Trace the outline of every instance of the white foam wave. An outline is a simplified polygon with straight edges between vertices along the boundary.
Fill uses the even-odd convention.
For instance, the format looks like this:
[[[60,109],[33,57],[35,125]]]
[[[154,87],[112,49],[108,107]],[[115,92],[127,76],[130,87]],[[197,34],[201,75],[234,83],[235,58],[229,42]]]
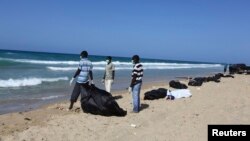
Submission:
[[[11,52],[7,52],[4,54],[12,55],[13,54],[17,54],[12,52]]]
[[[111,62],[116,65],[132,65],[131,62],[124,62],[116,61]],[[107,64],[106,61],[100,61],[96,62],[92,62],[93,65],[106,65]]]
[[[144,66],[144,69],[179,69],[198,68],[205,68],[222,67],[222,65],[220,64],[197,64],[179,63],[175,63],[155,62],[145,62],[141,64]],[[70,71],[78,69],[76,67],[68,66],[69,65],[73,65],[77,66],[79,62],[80,61],[53,61],[39,60],[21,59],[1,58],[0,59],[0,60],[4,60],[17,62],[28,63],[36,64],[55,65],[68,65],[66,66],[60,67],[50,66],[46,68],[53,71]],[[113,61],[113,63],[116,67],[116,70],[131,70],[132,66],[133,66],[131,62],[125,62],[117,61]],[[105,61],[99,61],[95,62],[92,62],[93,66],[94,66],[94,70],[104,70],[104,65],[105,67],[106,63]]]
[[[144,67],[144,69],[179,69],[196,68],[211,68],[222,67],[222,65],[220,64],[197,64],[179,63],[173,63],[155,62],[143,62],[145,63],[141,63]],[[115,68],[119,70],[126,69],[131,69],[132,65],[133,66],[131,62],[126,62],[114,61],[113,64],[117,67]],[[103,68],[106,64],[106,62],[105,61],[102,61],[98,62],[93,62],[94,68],[96,70],[104,70],[104,68]]]
[[[73,71],[77,70],[77,67],[54,67],[50,66],[46,68],[53,71]],[[120,70],[124,69],[126,70],[130,70],[133,68],[129,67],[116,67],[116,70]],[[94,67],[93,70],[105,70],[105,69],[104,65],[103,67]]]
[[[25,59],[20,59],[4,58],[0,58],[0,60],[9,61],[23,63],[38,64],[56,65],[78,65],[79,63],[79,61],[57,61],[41,60]],[[131,62],[126,62],[114,61],[113,63],[116,65],[131,65]],[[100,61],[96,62],[92,62],[93,65],[105,65],[106,63],[106,61]]]
[[[56,65],[60,64],[69,65],[75,65],[79,64],[79,61],[53,61],[43,60],[39,60],[23,59],[18,59],[4,58],[0,58],[0,60],[10,61],[22,63],[38,64],[43,64]]]
[[[219,64],[186,64],[168,63],[142,63],[143,67],[145,70],[150,69],[164,70],[165,69],[184,69],[201,68],[218,68],[223,66]],[[72,71],[78,69],[75,67],[55,67],[50,66],[46,68],[53,71]],[[130,65],[114,65],[116,66],[115,69],[118,70],[132,70],[132,64],[128,64]],[[93,70],[104,70],[105,68],[105,66],[103,65],[94,65]]]
[[[39,98],[43,100],[48,100],[58,98],[63,96],[56,95],[58,96],[51,96],[45,97]]]
[[[63,95],[56,95],[54,96],[48,96],[36,98],[32,98],[30,99],[39,100],[46,100],[55,99],[61,97],[63,97]]]
[[[29,78],[17,79],[13,79],[11,78],[7,80],[1,80],[0,78],[0,87],[18,87],[29,86],[33,86],[41,84],[44,82],[53,82],[65,80],[65,81],[68,80],[68,77],[59,77],[57,78]]]
[[[77,70],[77,68],[75,67],[54,67],[50,66],[46,68],[53,71],[68,71]]]

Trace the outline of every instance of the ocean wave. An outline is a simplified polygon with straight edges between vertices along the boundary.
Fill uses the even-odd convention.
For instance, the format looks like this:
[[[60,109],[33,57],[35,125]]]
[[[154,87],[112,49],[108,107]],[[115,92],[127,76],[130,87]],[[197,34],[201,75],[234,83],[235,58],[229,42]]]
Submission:
[[[1,58],[0,58],[0,60],[17,62],[22,63],[40,64],[49,65],[67,65],[65,66],[56,67],[54,66],[48,66],[47,69],[55,71],[69,71],[76,70],[76,67],[72,67],[71,65],[73,65],[77,66],[79,63],[79,61],[54,61],[42,60],[22,59]],[[207,68],[218,67],[222,67],[222,65],[220,64],[201,64],[177,63],[157,62],[142,62],[144,63],[140,63],[144,66],[144,69],[178,69],[197,68]],[[133,66],[131,62],[125,62],[117,61],[113,61],[113,63],[116,67],[117,70],[121,70],[125,69],[126,70],[130,70],[132,67]],[[93,66],[94,66],[94,70],[104,70],[104,65],[105,67],[106,63],[105,61],[96,61],[92,62]]]
[[[8,55],[16,54],[17,53],[9,52],[4,53]]]
[[[73,71],[77,70],[77,67],[54,67],[50,66],[46,68],[53,71]],[[123,69],[127,70],[131,70],[133,68],[129,67],[117,67],[114,69],[119,70],[123,70],[121,69],[125,70]],[[105,70],[105,69],[104,65],[103,67],[93,67],[93,70]]]
[[[53,71],[68,71],[77,70],[77,67],[54,67],[50,66],[46,68]]]
[[[52,65],[58,65],[62,64],[67,65],[75,65],[79,64],[79,61],[54,61],[44,60],[40,60],[24,59],[18,59],[4,58],[0,58],[0,60],[7,61],[17,62],[22,63],[39,64],[43,64],[47,65],[45,64]]]
[[[79,63],[79,61],[58,61],[42,60],[26,59],[20,59],[4,58],[0,58],[0,60],[4,61],[8,61],[22,63],[38,64],[51,65],[78,65]],[[114,61],[113,63],[116,65],[131,65],[131,62],[126,62]],[[105,65],[106,63],[106,61],[99,61],[95,62],[92,62],[93,65]]]
[[[199,68],[215,68],[222,67],[222,65],[220,64],[196,64],[180,63],[176,63],[158,62],[142,62],[144,63],[140,63],[144,66],[144,69],[180,69]],[[59,66],[61,67],[53,66],[48,66],[47,69],[54,71],[70,71],[75,70],[78,68],[70,66],[73,65],[78,66],[76,65],[80,62],[78,61],[51,61],[41,60],[21,59],[16,59],[4,58],[0,58],[0,60],[17,62],[26,63],[38,64],[53,65],[67,65],[65,66]],[[125,62],[117,61],[113,61],[113,63],[116,67],[116,70],[131,70],[133,65],[132,64],[131,62]],[[106,62],[104,61],[95,61],[97,62],[92,62],[92,63],[94,67],[93,69],[96,70],[104,70],[105,68]]]
[[[29,98],[29,100],[49,100],[58,98],[63,97],[65,96],[63,95],[54,95],[50,96],[38,97],[33,98]]]
[[[55,99],[61,97],[63,97],[63,95],[56,95],[54,96],[49,96],[37,98],[32,98],[30,99],[39,100],[46,100]]]
[[[55,82],[65,80],[65,81],[68,80],[68,77],[60,77],[56,78],[30,78],[14,79],[11,78],[7,80],[1,80],[0,78],[0,87],[18,87],[29,86],[33,86],[41,84],[44,82]]]
[[[56,96],[53,96],[43,97],[39,99],[46,100],[58,98],[63,96],[58,96],[60,95]]]
[[[184,69],[201,68],[218,68],[223,66],[219,64],[184,64],[166,63],[142,63],[143,67],[145,70],[150,69],[162,70],[175,69]],[[53,71],[72,71],[78,69],[75,67],[56,67],[50,66],[46,68]],[[132,70],[132,66],[131,64],[129,65],[115,65],[115,69],[118,70]],[[95,66],[94,65],[93,70],[105,70],[105,66],[104,65],[102,66]]]
[[[111,62],[116,65],[130,65],[131,67],[132,63],[130,62],[126,62],[116,61]],[[92,62],[93,65],[105,65],[108,63],[105,61],[100,61],[96,62]]]

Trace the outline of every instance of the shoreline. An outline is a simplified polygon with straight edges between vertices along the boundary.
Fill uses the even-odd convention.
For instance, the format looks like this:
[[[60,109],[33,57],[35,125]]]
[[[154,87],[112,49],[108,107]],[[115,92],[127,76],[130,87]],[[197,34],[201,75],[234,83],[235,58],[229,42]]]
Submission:
[[[80,106],[80,96],[77,101],[74,105],[75,105],[72,111],[67,110],[70,103],[70,101],[68,100],[60,100],[53,103],[45,104],[36,108],[30,108],[25,110],[13,112],[2,114],[0,116],[0,124],[3,128],[2,129],[4,130],[0,130],[1,135],[6,135],[11,134],[15,132],[18,132],[23,131],[28,128],[28,125],[31,126],[41,125],[42,126],[44,122],[55,116],[59,116],[64,115],[71,114],[75,112],[77,113],[82,112],[79,108],[81,109]],[[169,85],[163,81],[155,81],[152,87],[152,83],[146,82],[146,83],[142,85],[142,90],[148,89],[147,90],[153,89],[159,87],[165,87]],[[127,91],[128,90],[116,90],[111,94],[114,96],[120,96],[129,95]],[[11,123],[14,126],[7,127],[6,124],[10,124],[10,123],[8,118],[10,117],[14,119],[13,120],[17,122]],[[6,131],[4,128],[8,127]],[[32,119],[36,120],[32,121]],[[10,130],[8,130],[9,127]],[[141,95],[142,97],[142,92]],[[31,121],[33,122],[29,122],[30,121]],[[18,127],[13,127],[16,126]]]
[[[220,83],[209,82],[204,84],[200,87],[188,87],[192,94],[191,98],[180,99],[172,101],[166,101],[165,99],[153,100],[154,101],[143,100],[144,92],[162,87],[169,89],[168,83],[146,84],[142,85],[141,98],[141,104],[147,106],[140,113],[136,114],[129,113],[133,106],[129,104],[131,97],[126,90],[116,92],[112,95],[120,95],[123,97],[117,100],[120,107],[128,111],[127,115],[121,118],[117,117],[105,117],[83,113],[80,107],[80,101],[78,100],[72,111],[67,111],[69,101],[64,101],[44,106],[38,109],[27,112],[19,112],[0,115],[0,121],[2,140],[33,140],[31,139],[40,140],[80,140],[84,138],[87,140],[137,140],[145,136],[150,140],[191,140],[198,141],[207,139],[207,124],[250,124],[250,113],[248,112],[250,108],[250,97],[248,94],[250,90],[250,75],[235,75],[235,79],[229,78],[222,78]],[[186,85],[187,81],[178,79]],[[136,128],[130,125],[136,124]]]
[[[56,103],[63,103],[68,102],[71,94],[70,92],[66,97],[66,94],[60,98],[56,99],[52,99],[47,101],[41,102],[39,104],[33,105],[27,105],[27,107],[25,108],[21,108],[18,110],[10,110],[9,112],[1,113],[0,116],[3,115],[13,113],[23,112],[27,112],[39,109],[43,107],[44,107],[55,104]],[[169,83],[167,82],[171,81],[166,79],[165,81],[157,80],[153,82],[156,85],[160,85],[164,83]],[[113,94],[115,95],[126,92],[128,90],[122,89],[118,90],[113,90]],[[144,85],[150,85],[153,83],[151,82],[145,82]],[[80,97],[80,95],[78,99],[79,101]],[[73,86],[72,89],[73,91]],[[68,96],[68,100],[67,98]]]
[[[55,103],[59,103],[67,101],[70,97],[71,93],[73,89],[73,87],[72,86],[70,91],[68,91],[69,93],[60,92],[63,93],[65,93],[61,95],[60,98],[52,99],[43,102],[41,101],[38,103],[30,105],[26,105],[25,109],[24,107],[16,109],[16,105],[15,107],[14,105],[15,109],[14,111],[12,107],[11,106],[9,111],[7,110],[4,112],[0,113],[0,115],[3,115],[11,113],[22,112],[27,112],[35,110],[43,107],[47,105],[50,105]],[[163,79],[155,78],[157,79],[151,79],[143,82],[143,86],[154,85],[158,85],[167,84],[172,80],[187,80],[184,78],[177,78],[180,77],[186,77],[184,76],[172,76],[172,78],[168,77],[170,78],[167,77]],[[125,91],[126,93],[127,89],[126,91],[127,88],[121,88],[119,89],[114,89],[113,91],[114,95],[117,93],[121,93]],[[220,72],[212,72],[208,74],[196,75],[188,75],[187,77],[193,76],[197,76],[201,77],[209,75],[212,75]],[[105,89],[103,85],[102,87],[99,83],[99,88],[104,89]],[[54,92],[58,93],[57,91]],[[122,85],[124,85],[123,83]],[[7,111],[9,112],[6,112]]]

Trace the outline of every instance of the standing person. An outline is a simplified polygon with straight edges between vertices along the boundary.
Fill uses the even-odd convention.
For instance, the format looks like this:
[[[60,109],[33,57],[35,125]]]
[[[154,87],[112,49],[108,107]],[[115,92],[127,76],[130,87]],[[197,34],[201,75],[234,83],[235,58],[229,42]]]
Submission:
[[[81,97],[87,95],[87,89],[89,86],[89,84],[94,84],[93,81],[93,77],[92,70],[93,66],[91,61],[89,60],[88,59],[88,52],[86,51],[82,51],[80,55],[80,60],[78,68],[74,75],[70,81],[70,85],[71,85],[73,81],[77,76],[77,78],[72,94],[71,94],[69,110],[71,110],[72,109],[74,104],[77,100],[81,92]],[[90,83],[89,81],[90,78]]]
[[[224,74],[227,72],[228,64],[225,64],[224,67]]]
[[[140,92],[142,84],[143,71],[143,67],[141,63],[140,65],[140,59],[138,55],[134,55],[132,58],[132,63],[134,64],[132,72],[132,78],[131,83],[129,89],[130,94],[132,90],[133,107],[133,112],[138,113],[140,110]]]
[[[115,74],[115,66],[112,62],[112,58],[111,56],[107,56],[106,59],[107,64],[106,65],[104,75],[102,81],[103,84],[104,82],[106,91],[110,93],[111,91],[111,87],[113,83]]]

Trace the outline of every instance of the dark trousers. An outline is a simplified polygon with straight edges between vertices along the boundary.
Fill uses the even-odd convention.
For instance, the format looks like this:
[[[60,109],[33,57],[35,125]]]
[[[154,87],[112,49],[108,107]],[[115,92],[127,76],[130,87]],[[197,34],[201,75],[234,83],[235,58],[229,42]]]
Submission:
[[[87,83],[78,83],[76,82],[72,93],[71,96],[70,101],[72,102],[76,102],[80,94],[81,94],[81,98],[86,97],[88,94],[89,84]]]

